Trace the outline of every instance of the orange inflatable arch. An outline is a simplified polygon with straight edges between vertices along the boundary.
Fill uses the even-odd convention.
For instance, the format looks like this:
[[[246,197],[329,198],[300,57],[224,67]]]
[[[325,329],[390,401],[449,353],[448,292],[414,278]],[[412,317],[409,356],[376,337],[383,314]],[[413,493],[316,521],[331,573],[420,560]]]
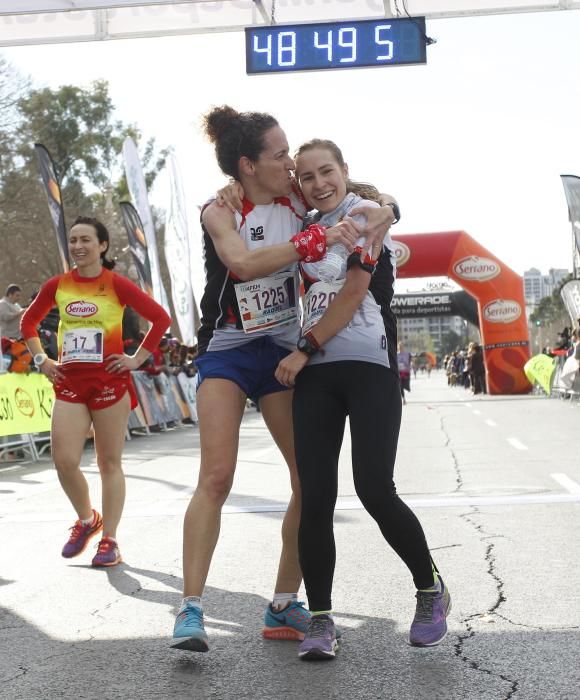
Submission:
[[[480,330],[484,352],[488,390],[490,394],[520,394],[529,392],[531,388],[522,368],[530,356],[529,333],[525,311],[525,304],[522,278],[462,230],[422,234],[393,235],[397,260],[397,278],[413,278],[431,276],[448,276],[473,296],[477,300],[480,322]]]

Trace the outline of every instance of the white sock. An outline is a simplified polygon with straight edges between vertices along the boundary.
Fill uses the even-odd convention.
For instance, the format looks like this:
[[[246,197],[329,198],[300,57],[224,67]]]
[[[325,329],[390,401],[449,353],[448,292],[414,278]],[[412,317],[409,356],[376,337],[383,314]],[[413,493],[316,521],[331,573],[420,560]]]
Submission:
[[[298,597],[298,593],[275,593],[273,597],[272,603],[272,607],[274,611],[279,611],[283,609],[293,602],[297,601]]]
[[[80,521],[83,526],[85,526],[93,524],[94,520],[94,512],[89,519],[81,519]]]
[[[202,600],[201,596],[188,596],[183,598],[182,603],[180,610],[184,609],[187,603],[195,607],[197,607],[201,610],[203,610],[202,604]]]

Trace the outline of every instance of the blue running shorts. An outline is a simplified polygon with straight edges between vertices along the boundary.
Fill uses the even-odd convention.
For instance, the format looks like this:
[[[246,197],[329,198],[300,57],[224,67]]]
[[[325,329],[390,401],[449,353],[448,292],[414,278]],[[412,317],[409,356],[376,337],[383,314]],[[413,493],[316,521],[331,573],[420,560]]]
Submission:
[[[226,350],[214,351],[207,351],[195,360],[198,376],[197,387],[207,378],[218,378],[230,380],[239,386],[251,400],[257,403],[260,398],[271,393],[288,390],[288,387],[281,384],[275,379],[274,373],[280,361],[292,351],[275,344],[269,337],[263,337],[237,347]]]

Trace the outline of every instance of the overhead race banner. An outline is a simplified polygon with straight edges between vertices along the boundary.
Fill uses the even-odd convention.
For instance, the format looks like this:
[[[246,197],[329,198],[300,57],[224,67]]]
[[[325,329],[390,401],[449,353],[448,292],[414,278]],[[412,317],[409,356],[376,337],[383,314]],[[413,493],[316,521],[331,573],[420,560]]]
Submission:
[[[189,237],[185,201],[175,155],[171,154],[168,159],[168,168],[170,184],[170,198],[166,221],[164,249],[171,280],[173,306],[180,331],[182,342],[189,346],[193,346],[196,338],[195,313],[195,303],[191,283]]]
[[[23,374],[7,373],[0,376],[0,436],[18,435],[50,431],[51,425],[51,416],[54,399],[54,393],[52,385],[46,377],[39,373]]]
[[[523,279],[464,231],[450,231],[433,233],[393,236],[393,246],[397,264],[397,278],[431,277],[436,276],[448,277],[463,288],[477,302],[480,330],[484,352],[487,385],[489,394],[517,394],[529,392],[531,387],[524,372],[524,366],[530,356],[528,326],[525,311]]]
[[[568,206],[569,220],[571,223],[577,252],[580,254],[580,177],[572,175],[561,175]]]
[[[562,286],[560,293],[565,306],[571,319],[573,324],[576,326],[580,325],[580,280],[571,280]]]
[[[153,297],[153,290],[151,270],[147,244],[143,230],[143,226],[139,217],[138,213],[131,203],[127,202],[120,202],[120,207],[128,239],[130,249],[132,256],[138,275],[141,288],[149,295]]]
[[[35,151],[37,156],[41,178],[46,192],[50,214],[52,219],[56,235],[58,250],[62,268],[65,273],[70,270],[70,262],[68,248],[68,241],[60,185],[56,173],[53,161],[46,147],[41,144],[35,144]]]
[[[147,243],[151,273],[154,299],[170,312],[167,298],[161,278],[160,268],[155,230],[149,203],[147,189],[144,175],[136,146],[132,139],[126,138],[123,144],[123,155],[128,186],[133,202],[140,218]]]
[[[460,316],[477,326],[478,324],[477,304],[474,298],[465,291],[455,292],[421,293],[413,294],[398,294],[393,297],[391,307],[396,316],[402,318],[437,316]]]

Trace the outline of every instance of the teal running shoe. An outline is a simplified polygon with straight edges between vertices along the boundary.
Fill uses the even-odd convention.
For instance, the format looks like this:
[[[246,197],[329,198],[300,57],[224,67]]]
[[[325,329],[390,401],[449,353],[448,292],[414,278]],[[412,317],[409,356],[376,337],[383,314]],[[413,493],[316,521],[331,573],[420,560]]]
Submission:
[[[311,619],[311,615],[309,611],[305,609],[303,602],[298,601],[294,601],[283,609],[277,612],[273,611],[271,603],[266,609],[264,619],[264,626],[262,634],[265,639],[274,640],[281,640],[302,641],[307,630]]]
[[[204,628],[203,613],[202,609],[188,602],[186,602],[177,616],[175,623],[172,643],[170,648],[198,652],[207,652],[209,649],[207,633]]]

